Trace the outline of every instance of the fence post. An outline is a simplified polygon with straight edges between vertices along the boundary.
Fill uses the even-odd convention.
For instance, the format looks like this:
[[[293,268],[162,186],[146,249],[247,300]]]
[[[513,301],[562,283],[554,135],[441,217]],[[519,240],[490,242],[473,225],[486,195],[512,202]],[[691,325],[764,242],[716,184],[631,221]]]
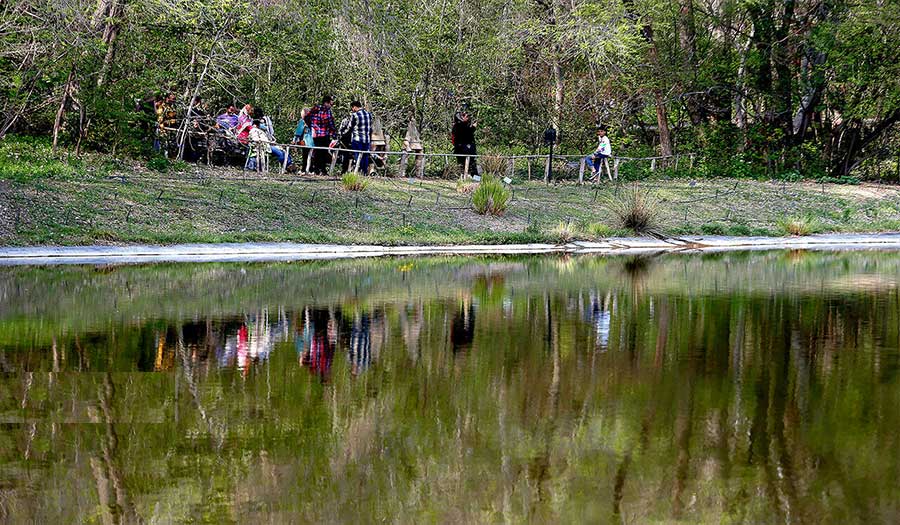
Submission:
[[[530,182],[532,178],[532,161],[531,157],[527,157],[527,177]]]
[[[285,153],[281,169],[281,174],[285,174],[286,172],[287,163],[288,159],[290,156],[290,145],[286,145],[284,151]]]
[[[422,155],[421,156],[421,162],[418,175],[419,177],[424,179],[425,177],[426,163],[427,158],[424,154]]]
[[[398,175],[402,178],[406,178],[406,172],[408,160],[408,153],[405,149],[401,155]]]
[[[614,179],[618,181],[619,175],[618,173],[619,169],[619,165],[620,159],[615,157],[614,162]]]
[[[331,163],[329,171],[329,175],[333,175],[338,158],[338,156],[337,151],[336,153],[332,155]]]
[[[651,171],[655,171],[656,167],[656,158],[652,158],[654,159],[651,159]]]
[[[471,157],[466,155],[465,159],[463,172],[461,176],[461,180],[465,180],[463,179],[469,174],[470,162]]]
[[[579,163],[579,168],[578,181],[579,185],[583,185],[584,181],[585,163],[586,163],[585,158],[581,158],[580,162]]]
[[[549,156],[548,155],[546,163],[544,180],[545,184],[549,184],[550,180],[551,166],[551,160]]]
[[[508,161],[508,166],[507,175],[511,180],[514,176],[515,172],[515,158],[511,157]]]

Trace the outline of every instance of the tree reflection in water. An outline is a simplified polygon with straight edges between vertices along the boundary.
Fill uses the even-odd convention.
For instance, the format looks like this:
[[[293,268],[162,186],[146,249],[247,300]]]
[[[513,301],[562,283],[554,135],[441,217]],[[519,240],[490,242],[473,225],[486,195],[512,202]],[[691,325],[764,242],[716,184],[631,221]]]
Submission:
[[[295,264],[78,267],[0,268],[0,418],[0,518],[9,522],[260,521],[608,521],[791,522],[896,522],[900,517],[898,424],[900,352],[900,259],[893,253],[768,252],[619,258],[388,259]]]

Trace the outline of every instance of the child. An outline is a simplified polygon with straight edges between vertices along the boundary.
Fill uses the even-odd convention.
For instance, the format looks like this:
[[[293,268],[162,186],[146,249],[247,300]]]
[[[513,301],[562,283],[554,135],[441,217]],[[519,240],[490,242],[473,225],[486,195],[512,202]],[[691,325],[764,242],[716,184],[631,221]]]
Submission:
[[[613,180],[608,160],[611,156],[611,146],[609,138],[607,136],[607,127],[602,125],[597,127],[598,147],[596,151],[589,157],[592,162],[592,172],[598,182],[601,175],[603,166],[605,165],[609,181]]]

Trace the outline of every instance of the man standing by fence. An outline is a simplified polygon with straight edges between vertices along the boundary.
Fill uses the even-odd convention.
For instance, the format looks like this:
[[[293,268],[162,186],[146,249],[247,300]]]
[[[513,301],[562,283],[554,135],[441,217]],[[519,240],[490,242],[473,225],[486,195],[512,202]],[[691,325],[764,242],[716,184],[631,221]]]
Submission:
[[[353,101],[351,105],[352,116],[351,117],[351,129],[352,133],[351,144],[351,150],[368,151],[371,149],[372,125],[372,117],[371,113],[364,109],[359,101]],[[356,152],[354,156],[356,160],[356,170],[364,174],[368,173],[369,161],[369,154]]]
[[[323,97],[321,104],[314,106],[311,111],[310,123],[313,133],[313,138],[314,146],[321,149],[316,149],[312,151],[313,159],[313,165],[312,170],[314,174],[319,174],[323,175],[327,174],[329,164],[331,160],[331,156],[327,149],[332,139],[336,134],[334,118],[331,110],[333,102],[332,97],[327,95]]]
[[[457,161],[463,171],[467,165],[469,174],[477,174],[476,159],[472,156],[477,155],[474,135],[477,124],[471,120],[471,116],[465,111],[461,111],[455,115],[451,136]]]

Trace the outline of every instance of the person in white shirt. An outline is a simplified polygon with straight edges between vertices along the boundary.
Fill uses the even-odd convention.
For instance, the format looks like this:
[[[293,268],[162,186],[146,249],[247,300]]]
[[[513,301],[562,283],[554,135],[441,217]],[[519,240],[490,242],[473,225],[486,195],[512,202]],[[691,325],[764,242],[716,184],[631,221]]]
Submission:
[[[278,146],[274,145],[269,135],[265,124],[256,119],[253,123],[248,136],[251,146],[247,168],[252,170],[256,170],[256,155],[258,150],[263,154],[273,154],[279,163],[284,165],[285,161],[286,152]],[[291,158],[288,154],[286,165],[287,171],[295,171]],[[257,144],[259,147],[257,151]]]
[[[597,149],[589,158],[592,164],[592,173],[598,182],[601,175],[603,166],[605,166],[609,180],[612,181],[613,177],[609,165],[608,159],[612,156],[610,140],[607,135],[607,127],[602,125],[597,127],[598,145]]]

